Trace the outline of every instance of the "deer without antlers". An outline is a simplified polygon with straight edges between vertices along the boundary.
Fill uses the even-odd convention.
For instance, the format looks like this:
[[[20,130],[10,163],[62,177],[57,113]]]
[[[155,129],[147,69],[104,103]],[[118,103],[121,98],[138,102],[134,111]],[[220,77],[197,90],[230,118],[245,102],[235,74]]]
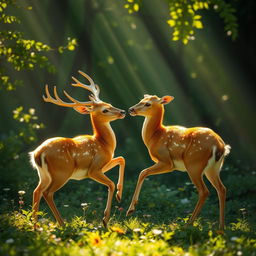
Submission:
[[[90,178],[108,187],[108,196],[106,208],[104,214],[103,223],[105,227],[109,220],[112,201],[115,185],[104,173],[116,166],[119,165],[119,175],[116,198],[119,202],[122,196],[124,173],[125,161],[123,157],[119,157],[113,158],[116,142],[115,135],[110,125],[110,122],[125,117],[125,111],[114,107],[109,104],[104,102],[99,99],[99,88],[87,74],[79,71],[90,83],[90,85],[86,85],[78,81],[76,78],[72,77],[75,83],[71,84],[76,87],[81,87],[91,92],[90,101],[85,102],[81,102],[73,98],[64,91],[64,93],[71,102],[66,102],[60,99],[57,93],[56,87],[54,87],[54,94],[55,98],[51,97],[47,84],[45,88],[46,96],[43,96],[44,101],[65,107],[72,107],[81,114],[90,114],[93,131],[93,135],[83,135],[72,138],[57,137],[49,139],[44,142],[32,152],[30,153],[32,165],[37,169],[39,177],[39,183],[33,194],[33,217],[37,222],[37,214],[41,197],[43,196],[59,224],[63,225],[64,223],[56,207],[53,199],[54,193],[64,185],[69,179],[81,180],[85,178]]]
[[[171,96],[165,96],[161,98],[149,95],[144,95],[144,98],[137,104],[129,109],[130,115],[135,116],[137,115],[145,117],[142,132],[142,137],[152,159],[156,164],[142,171],[139,176],[137,184],[127,215],[131,214],[135,210],[135,206],[138,201],[140,191],[145,178],[151,175],[166,173],[175,170],[186,171],[199,192],[199,198],[191,217],[190,216],[189,223],[192,223],[198,215],[209,193],[203,179],[204,174],[216,190],[219,198],[220,216],[220,222],[219,226],[220,230],[224,230],[224,212],[226,193],[226,189],[220,179],[219,175],[225,156],[230,152],[230,146],[225,144],[219,135],[218,135],[210,129],[201,127],[187,128],[180,126],[165,126],[162,124],[164,113],[164,105],[175,99]]]

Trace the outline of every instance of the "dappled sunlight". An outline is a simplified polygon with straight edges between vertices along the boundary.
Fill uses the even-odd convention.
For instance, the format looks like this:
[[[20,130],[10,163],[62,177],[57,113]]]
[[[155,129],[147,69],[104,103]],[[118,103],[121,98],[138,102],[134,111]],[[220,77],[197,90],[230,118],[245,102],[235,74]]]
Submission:
[[[1,173],[0,190],[0,255],[62,255],[155,256],[256,255],[255,198],[256,171],[255,150],[256,140],[255,101],[255,38],[252,32],[255,26],[255,5],[253,1],[203,0],[150,0],[10,1],[0,0],[0,75],[0,169]],[[90,91],[74,88],[82,85],[74,77],[82,83],[91,84]],[[204,127],[187,134],[182,126],[189,127]],[[222,156],[229,154],[220,172]],[[143,118],[134,115],[148,116],[143,125]],[[152,106],[161,108],[161,113],[154,110]],[[209,143],[213,133],[215,139],[213,144]],[[220,175],[223,185],[214,174]],[[219,167],[218,171],[214,172],[212,166]],[[49,91],[44,91],[45,85],[49,85]],[[94,79],[95,84],[85,73]]]

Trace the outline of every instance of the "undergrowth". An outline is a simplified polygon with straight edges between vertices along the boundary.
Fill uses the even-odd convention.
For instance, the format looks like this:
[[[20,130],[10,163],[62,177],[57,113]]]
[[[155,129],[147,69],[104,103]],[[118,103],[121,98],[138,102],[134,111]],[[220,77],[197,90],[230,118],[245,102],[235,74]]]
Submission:
[[[108,228],[104,228],[101,223],[107,195],[107,189],[95,182],[89,180],[69,182],[64,188],[56,193],[56,204],[66,222],[65,227],[58,227],[46,204],[42,201],[40,209],[38,227],[34,231],[31,208],[32,191],[36,183],[36,178],[29,183],[24,183],[24,189],[16,193],[13,188],[1,187],[2,198],[0,207],[1,211],[0,220],[0,255],[115,255],[197,255],[246,255],[251,256],[256,255],[255,209],[256,205],[252,190],[254,175],[247,181],[244,175],[241,179],[242,183],[247,183],[247,190],[241,187],[241,191],[234,179],[235,170],[230,174],[229,168],[223,170],[223,179],[228,189],[226,213],[226,227],[224,235],[218,233],[218,199],[215,191],[211,190],[211,195],[205,204],[199,217],[192,227],[187,225],[187,220],[197,201],[197,194],[193,185],[188,181],[170,186],[161,176],[148,179],[144,183],[136,212],[132,216],[126,217],[125,214],[130,202],[135,184],[134,180],[126,180],[122,203],[118,204],[114,198],[111,216]],[[171,178],[174,173],[164,177]]]

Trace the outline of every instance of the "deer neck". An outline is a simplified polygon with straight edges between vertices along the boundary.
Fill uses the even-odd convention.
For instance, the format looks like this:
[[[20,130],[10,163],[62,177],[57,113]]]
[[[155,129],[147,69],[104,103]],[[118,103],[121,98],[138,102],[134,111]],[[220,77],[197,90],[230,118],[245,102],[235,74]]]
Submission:
[[[92,124],[94,136],[103,144],[108,146],[113,150],[115,149],[116,145],[116,138],[114,133],[110,124],[110,122],[103,122],[92,116],[91,117]]]
[[[151,140],[154,136],[159,136],[158,134],[162,132],[164,129],[163,125],[162,125],[164,113],[164,108],[162,107],[155,111],[153,115],[147,116],[145,118],[143,125],[142,132],[142,136],[143,140],[146,145],[150,145],[149,144]]]

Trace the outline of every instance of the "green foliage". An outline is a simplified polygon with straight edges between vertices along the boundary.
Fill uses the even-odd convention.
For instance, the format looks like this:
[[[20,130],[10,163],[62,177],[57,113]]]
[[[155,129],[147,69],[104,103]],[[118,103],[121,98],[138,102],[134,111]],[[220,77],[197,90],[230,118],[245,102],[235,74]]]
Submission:
[[[138,12],[142,3],[142,0],[125,0],[126,2],[124,6],[124,8],[126,8],[130,14],[136,12]]]
[[[28,113],[24,112],[23,107],[19,107],[13,111],[13,117],[16,121],[20,123],[15,131],[10,131],[10,133],[6,135],[2,135],[3,137],[0,143],[0,154],[5,154],[6,156],[4,157],[1,155],[1,161],[7,161],[7,162],[11,159],[15,159],[24,147],[25,145],[27,146],[35,142],[37,138],[36,131],[43,128],[43,124],[38,122],[38,118],[35,114],[35,109],[29,109]]]
[[[233,41],[237,37],[238,33],[237,26],[237,19],[235,15],[236,10],[228,3],[224,0],[168,0],[170,19],[167,20],[167,22],[172,29],[173,27],[172,38],[173,41],[182,41],[183,44],[187,44],[191,40],[195,40],[195,33],[197,29],[203,29],[204,26],[202,18],[206,11],[208,12],[212,10],[216,11],[224,22],[224,29],[227,35],[232,37]],[[143,1],[135,0],[126,0],[125,8],[127,8],[129,13],[138,12]]]
[[[10,130],[8,134],[1,134],[0,141],[0,169],[4,171],[1,178],[2,184],[5,184],[10,178],[10,173],[12,173],[16,170],[20,170],[14,176],[13,183],[17,181],[20,177],[20,175],[22,176],[25,174],[20,173],[22,165],[26,166],[23,161],[27,162],[27,152],[23,152],[28,149],[29,146],[37,141],[37,132],[45,126],[42,123],[38,121],[38,118],[35,114],[35,109],[29,109],[28,112],[24,112],[23,107],[17,107],[13,112],[13,117],[17,122],[16,128],[11,130]]]
[[[38,224],[37,230],[34,230],[33,222],[31,220],[31,211],[16,212],[9,214],[2,214],[0,217],[1,237],[0,250],[3,255],[77,255],[155,255],[187,255],[191,256],[208,255],[255,255],[256,243],[255,233],[241,230],[232,231],[229,226],[224,236],[219,234],[206,227],[201,230],[196,226],[186,227],[184,221],[174,220],[168,224],[156,224],[150,221],[144,221],[134,218],[124,219],[117,223],[112,221],[107,230],[95,222],[87,223],[82,219],[76,217],[64,227],[59,227],[48,219],[43,218]],[[248,235],[252,235],[251,239]]]
[[[224,28],[224,29],[228,36],[229,36],[234,40],[237,38],[238,34],[238,29],[237,18],[235,15],[236,11],[232,6],[232,5],[222,0],[212,0],[212,4],[213,8],[219,15],[223,20],[225,25]]]
[[[47,57],[47,53],[56,49],[45,43],[31,39],[27,39],[24,34],[16,29],[20,29],[17,25],[23,22],[17,17],[8,13],[13,11],[13,9],[17,11],[22,6],[19,6],[19,2],[15,0],[6,0],[4,1],[0,1],[0,23],[2,27],[0,34],[0,61],[5,65],[1,65],[0,72],[1,76],[0,81],[0,89],[11,90],[15,89],[21,82],[21,81],[13,79],[8,75],[8,71],[13,69],[16,71],[29,70],[33,70],[37,67],[42,68],[46,68],[50,72],[54,72],[55,70],[54,66],[49,62],[49,58]],[[77,44],[76,39],[68,38],[67,45],[57,47],[57,48],[61,54],[65,50],[73,51]],[[32,10],[32,7],[28,6],[27,9],[28,11]]]
[[[0,187],[1,198],[0,205],[0,228],[1,232],[0,241],[0,253],[4,255],[122,255],[187,255],[191,256],[208,255],[242,255],[255,256],[256,247],[255,210],[256,204],[254,198],[244,193],[237,193],[233,200],[229,199],[234,193],[233,181],[239,172],[249,180],[252,173],[233,166],[228,165],[223,171],[223,180],[228,189],[228,194],[226,216],[227,225],[224,235],[219,235],[217,231],[218,207],[217,193],[212,193],[202,210],[201,217],[191,226],[187,226],[188,215],[196,204],[197,194],[193,185],[188,182],[171,186],[166,184],[166,178],[161,180],[156,176],[146,180],[143,186],[136,213],[130,217],[125,217],[125,212],[130,202],[135,185],[135,177],[125,180],[124,188],[123,201],[119,206],[114,198],[110,222],[107,230],[102,226],[101,221],[107,197],[107,188],[93,181],[71,181],[60,191],[56,192],[56,204],[66,222],[65,227],[59,227],[52,218],[49,209],[42,199],[37,230],[34,230],[31,208],[32,191],[36,184],[31,179],[28,184],[20,187],[27,191],[23,198],[24,204],[20,205],[20,201],[14,200],[20,196]],[[244,184],[245,180],[239,180],[240,186],[250,191],[254,188],[254,184],[248,183]],[[24,118],[21,113],[17,119]],[[26,174],[23,172],[23,181]]]
[[[192,1],[189,3],[186,1],[174,0],[176,1],[170,0],[169,3],[170,15],[171,19],[166,22],[174,29],[172,40],[174,41],[181,40],[183,44],[187,44],[189,40],[194,40],[195,29],[203,29],[203,24],[201,20],[202,16],[198,14],[198,11],[206,9],[209,9],[208,1]]]

